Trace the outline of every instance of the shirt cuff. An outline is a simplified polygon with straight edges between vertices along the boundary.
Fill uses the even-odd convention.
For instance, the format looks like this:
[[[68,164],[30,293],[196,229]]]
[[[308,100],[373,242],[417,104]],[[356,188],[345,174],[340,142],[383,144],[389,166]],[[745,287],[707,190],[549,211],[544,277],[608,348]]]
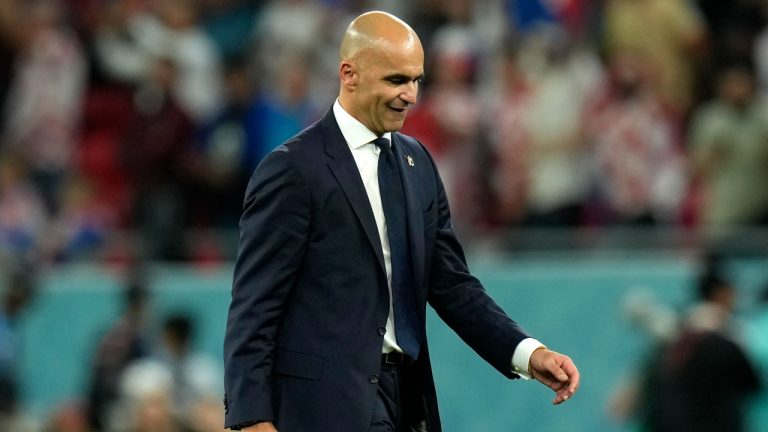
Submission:
[[[526,338],[519,343],[515,349],[511,361],[512,371],[520,376],[523,380],[528,380],[532,378],[528,373],[530,358],[534,351],[545,346],[541,342],[533,338]]]

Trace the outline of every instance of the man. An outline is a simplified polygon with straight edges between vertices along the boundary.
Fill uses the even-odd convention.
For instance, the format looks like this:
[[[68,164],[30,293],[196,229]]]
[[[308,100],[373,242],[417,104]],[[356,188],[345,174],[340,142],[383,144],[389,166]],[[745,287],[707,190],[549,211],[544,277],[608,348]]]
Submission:
[[[247,189],[241,225],[241,238],[224,345],[226,426],[251,432],[272,431],[290,432],[441,431],[425,331],[426,302],[479,354],[508,378],[533,376],[556,392],[553,402],[558,405],[572,396],[579,386],[579,373],[570,358],[547,349],[530,337],[493,302],[467,268],[461,247],[453,231],[445,192],[431,157],[416,139],[397,133],[416,99],[423,72],[423,50],[416,34],[406,23],[384,12],[370,12],[357,17],[347,29],[340,47],[340,91],[338,101],[321,120],[275,150],[257,168]]]
[[[35,278],[30,276],[34,270],[28,266],[20,265],[11,268],[4,286],[0,287],[0,426],[0,430],[20,430],[25,422],[20,414],[19,405],[20,400],[19,363],[19,336],[16,326],[19,317],[34,299],[36,295],[37,289]]]
[[[735,330],[732,316],[735,306],[737,292],[734,286],[720,274],[716,265],[711,265],[698,281],[698,301],[684,318],[678,335],[661,352],[655,364],[650,367],[651,373],[646,384],[648,407],[646,430],[660,432],[688,430],[701,432],[730,431],[736,432],[745,430],[744,413],[748,398],[758,391],[761,383],[758,374],[744,349],[737,342],[741,337]]]
[[[129,277],[122,293],[122,310],[115,321],[99,340],[90,367],[90,382],[87,396],[89,423],[93,430],[105,430],[109,424],[111,414],[120,396],[120,381],[127,367],[151,354],[147,326],[151,304],[150,291],[146,284],[141,269],[136,269]]]

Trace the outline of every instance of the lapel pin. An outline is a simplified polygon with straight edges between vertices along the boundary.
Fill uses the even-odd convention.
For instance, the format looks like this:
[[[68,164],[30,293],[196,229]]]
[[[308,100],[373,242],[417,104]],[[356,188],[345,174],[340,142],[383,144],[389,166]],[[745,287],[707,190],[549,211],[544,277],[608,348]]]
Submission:
[[[412,167],[415,166],[413,158],[409,155],[406,155],[406,160],[407,158],[408,165]]]

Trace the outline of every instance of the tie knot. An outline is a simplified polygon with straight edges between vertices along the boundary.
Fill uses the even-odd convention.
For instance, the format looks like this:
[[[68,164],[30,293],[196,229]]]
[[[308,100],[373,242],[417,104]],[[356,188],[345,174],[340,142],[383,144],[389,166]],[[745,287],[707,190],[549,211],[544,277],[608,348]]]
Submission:
[[[379,137],[372,141],[372,143],[379,147],[382,152],[384,152],[391,151],[391,147],[390,140],[388,139],[383,137]]]

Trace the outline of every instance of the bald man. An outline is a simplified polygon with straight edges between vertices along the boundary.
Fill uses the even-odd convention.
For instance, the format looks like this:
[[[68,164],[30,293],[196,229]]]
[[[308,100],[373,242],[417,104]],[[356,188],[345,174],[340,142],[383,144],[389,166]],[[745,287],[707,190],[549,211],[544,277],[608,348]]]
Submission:
[[[240,228],[241,234],[224,345],[226,427],[250,431],[327,432],[441,431],[425,329],[426,303],[474,350],[507,378],[535,378],[555,391],[554,404],[568,400],[579,387],[579,371],[568,357],[550,350],[531,337],[502,311],[468,270],[462,249],[453,231],[446,194],[432,157],[417,139],[398,133],[417,96],[423,73],[424,53],[418,37],[406,23],[384,12],[369,12],[354,19],[341,42],[339,71],[340,87],[339,97],[323,118],[273,151],[256,169],[247,188]]]

